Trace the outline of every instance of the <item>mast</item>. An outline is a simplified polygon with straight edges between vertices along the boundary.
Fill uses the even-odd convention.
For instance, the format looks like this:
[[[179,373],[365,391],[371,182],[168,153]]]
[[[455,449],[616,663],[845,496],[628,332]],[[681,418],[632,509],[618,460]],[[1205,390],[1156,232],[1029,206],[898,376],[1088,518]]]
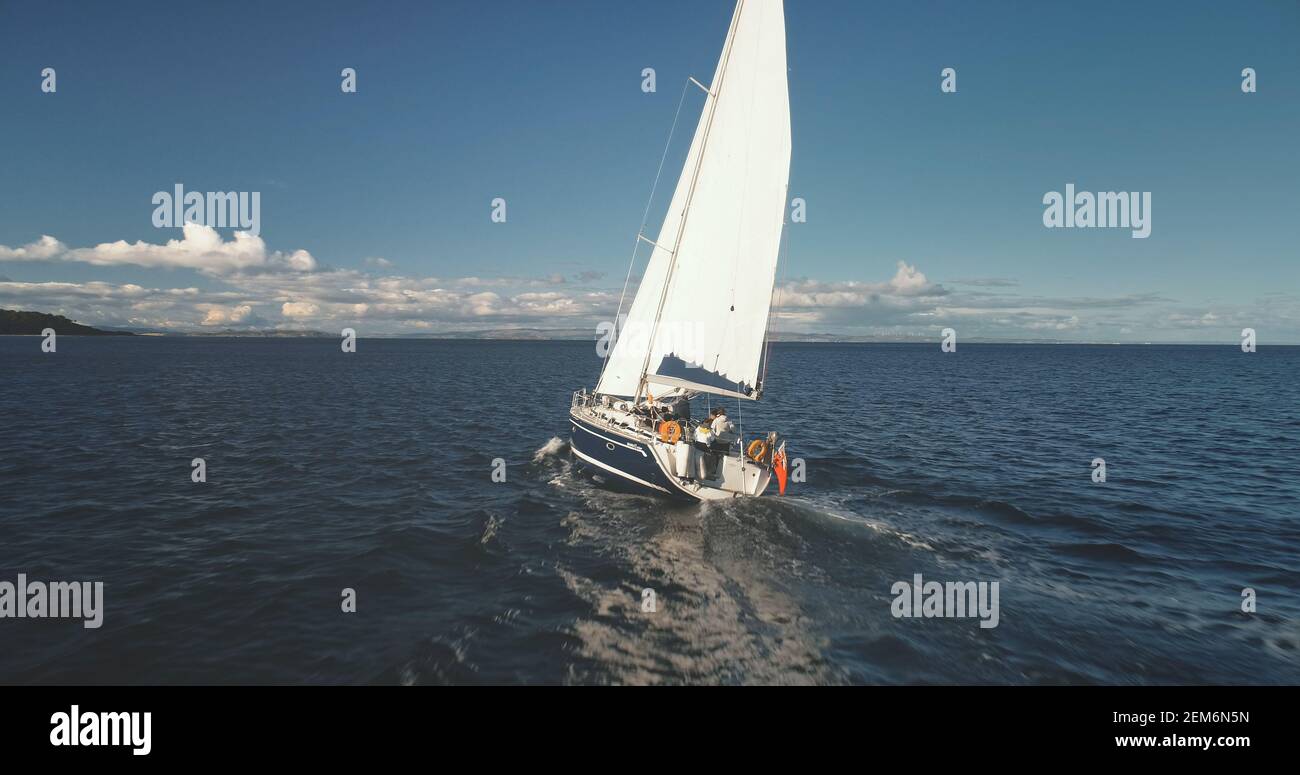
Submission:
[[[683,210],[682,221],[670,253],[671,257],[650,333],[636,393],[633,398],[633,406],[640,402],[642,393],[646,390],[649,365],[662,313],[677,262],[677,258],[684,236],[690,212],[690,206],[695,192],[717,105],[727,73],[727,67],[742,8],[745,0],[738,0],[726,39],[717,83],[711,84],[712,89],[706,98],[709,112]]]

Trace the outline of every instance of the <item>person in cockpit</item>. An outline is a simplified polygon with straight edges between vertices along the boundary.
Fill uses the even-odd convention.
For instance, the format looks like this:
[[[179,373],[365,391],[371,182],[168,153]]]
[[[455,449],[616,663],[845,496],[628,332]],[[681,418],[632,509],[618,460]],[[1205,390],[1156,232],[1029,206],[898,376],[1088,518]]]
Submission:
[[[709,424],[714,438],[712,443],[715,449],[720,448],[724,450],[728,448],[736,436],[733,423],[727,417],[725,408],[717,407],[712,410]]]

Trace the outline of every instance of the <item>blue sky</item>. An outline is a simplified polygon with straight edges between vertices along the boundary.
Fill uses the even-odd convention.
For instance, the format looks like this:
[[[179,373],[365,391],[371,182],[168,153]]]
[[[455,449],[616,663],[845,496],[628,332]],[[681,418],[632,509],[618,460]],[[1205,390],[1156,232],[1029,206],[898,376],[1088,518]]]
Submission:
[[[0,3],[0,306],[60,312],[83,322],[177,329],[357,327],[362,334],[526,327],[589,329],[612,316],[653,174],[686,77],[710,78],[731,15],[732,2],[446,2],[429,3]],[[808,222],[791,226],[782,329],[935,338],[948,325],[967,336],[1115,341],[1237,341],[1242,327],[1256,327],[1261,343],[1300,343],[1300,2],[889,3],[810,0],[786,3],[793,135],[791,194],[807,200]],[[262,244],[235,248],[231,229],[167,250],[182,230],[153,228],[151,196],[178,183],[193,191],[260,191]],[[1152,191],[1152,236],[1133,240],[1125,229],[1045,229],[1042,197],[1069,182],[1084,191]],[[660,214],[702,101],[692,91],[666,168]],[[943,67],[957,69],[957,93],[939,92]],[[340,92],[343,67],[358,71],[358,93]],[[507,223],[490,222],[492,198],[507,199]],[[643,67],[657,68],[657,93],[640,91]],[[1241,92],[1242,68],[1256,68],[1258,93]],[[57,70],[57,92],[41,93],[44,67]]]

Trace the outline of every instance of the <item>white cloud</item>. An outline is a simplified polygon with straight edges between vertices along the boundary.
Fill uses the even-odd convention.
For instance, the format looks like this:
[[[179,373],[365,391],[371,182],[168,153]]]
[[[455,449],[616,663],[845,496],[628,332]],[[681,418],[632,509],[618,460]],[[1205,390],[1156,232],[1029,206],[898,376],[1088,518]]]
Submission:
[[[213,275],[221,275],[240,271],[263,270],[309,272],[318,268],[315,260],[306,250],[298,250],[291,253],[269,252],[261,238],[244,231],[234,231],[232,240],[225,242],[215,228],[188,222],[183,228],[183,239],[168,240],[165,244],[154,244],[141,241],[131,243],[121,240],[88,248],[69,249],[53,237],[43,236],[40,241],[15,249],[0,245],[0,260],[22,261],[55,260],[78,262],[99,266],[128,265],[161,268],[187,268]]]
[[[307,302],[285,302],[282,306],[282,313],[285,317],[292,318],[307,318],[319,316],[319,309],[318,305]]]
[[[897,306],[914,304],[916,299],[943,296],[949,292],[941,286],[929,283],[924,274],[900,260],[893,278],[884,283],[867,283],[856,281],[832,283],[807,280],[796,280],[781,287],[776,298],[782,308],[815,308],[860,307],[874,305]]]
[[[225,307],[213,305],[199,305],[200,310],[206,308],[206,314],[200,325],[205,326],[228,325],[239,325],[247,323],[253,318],[253,307],[246,304],[232,307]]]
[[[51,236],[43,235],[39,240],[17,248],[10,248],[0,244],[0,261],[26,261],[47,260],[66,251],[66,246]]]
[[[907,265],[904,261],[898,261],[896,273],[889,283],[891,289],[902,295],[924,295],[933,288],[928,282],[925,275],[912,266]]]

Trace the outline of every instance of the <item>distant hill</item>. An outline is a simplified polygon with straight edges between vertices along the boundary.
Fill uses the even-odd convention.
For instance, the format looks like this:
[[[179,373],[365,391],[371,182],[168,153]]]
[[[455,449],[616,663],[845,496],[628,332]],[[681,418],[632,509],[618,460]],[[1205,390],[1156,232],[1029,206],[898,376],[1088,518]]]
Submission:
[[[59,335],[114,336],[129,336],[134,334],[123,331],[106,331],[76,323],[63,316],[37,312],[0,309],[0,335],[41,335],[43,330],[47,328],[52,329]]]
[[[506,328],[496,329],[457,331],[447,331],[427,334],[403,333],[396,336],[400,338],[468,339],[481,340],[520,341],[567,341],[574,340],[593,341],[600,338],[594,328],[545,329],[533,328]]]
[[[338,338],[338,335],[315,330],[283,329],[239,329],[227,328],[222,330],[214,330],[186,332],[179,335],[191,337],[258,338]]]

